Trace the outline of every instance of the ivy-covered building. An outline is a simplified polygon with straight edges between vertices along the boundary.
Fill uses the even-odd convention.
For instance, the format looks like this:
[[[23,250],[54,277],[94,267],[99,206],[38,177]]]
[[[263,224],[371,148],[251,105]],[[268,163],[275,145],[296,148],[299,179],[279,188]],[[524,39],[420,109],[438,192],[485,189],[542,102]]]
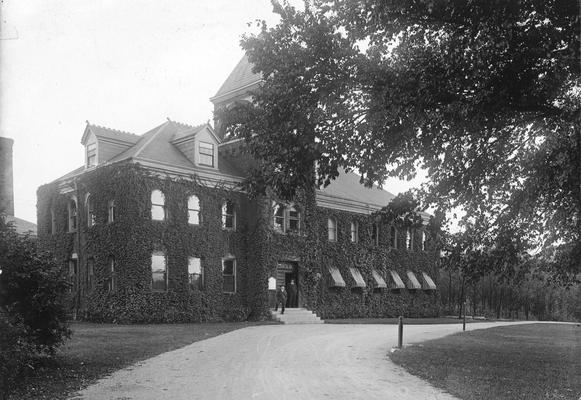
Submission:
[[[250,198],[239,188],[250,160],[240,150],[243,140],[225,140],[208,124],[193,126],[169,120],[140,136],[88,123],[81,138],[85,153],[85,165],[38,189],[38,234],[40,243],[57,257],[70,274],[71,312],[78,317],[101,321],[134,322],[177,322],[268,317],[274,289],[294,280],[298,287],[297,305],[315,311],[321,318],[411,316],[434,316],[438,314],[437,289],[433,279],[437,276],[437,253],[423,228],[411,229],[381,223],[373,214],[395,197],[387,191],[362,186],[357,175],[344,172],[329,187],[319,190],[306,190],[291,203],[280,201],[272,196]],[[212,99],[217,108],[244,97],[261,82],[244,57]]]

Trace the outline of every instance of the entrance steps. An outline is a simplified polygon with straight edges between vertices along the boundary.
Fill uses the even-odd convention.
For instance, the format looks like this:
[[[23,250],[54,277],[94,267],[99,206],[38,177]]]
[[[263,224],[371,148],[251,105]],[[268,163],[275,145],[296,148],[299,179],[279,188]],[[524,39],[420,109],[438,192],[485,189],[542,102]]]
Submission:
[[[280,309],[278,311],[270,310],[272,316],[274,320],[279,321],[285,324],[321,324],[325,322],[322,320],[313,312],[304,308],[286,308],[284,314],[281,314]]]

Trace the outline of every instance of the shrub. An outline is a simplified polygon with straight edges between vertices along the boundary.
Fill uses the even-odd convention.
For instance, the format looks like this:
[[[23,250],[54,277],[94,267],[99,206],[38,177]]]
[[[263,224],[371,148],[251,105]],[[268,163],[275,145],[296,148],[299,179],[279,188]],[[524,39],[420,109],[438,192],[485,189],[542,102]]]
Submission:
[[[32,360],[36,355],[43,354],[53,355],[54,351],[70,334],[66,321],[66,301],[68,284],[62,270],[48,254],[37,252],[35,241],[29,237],[19,235],[0,217],[0,368],[1,381],[0,394],[5,394],[14,380]]]

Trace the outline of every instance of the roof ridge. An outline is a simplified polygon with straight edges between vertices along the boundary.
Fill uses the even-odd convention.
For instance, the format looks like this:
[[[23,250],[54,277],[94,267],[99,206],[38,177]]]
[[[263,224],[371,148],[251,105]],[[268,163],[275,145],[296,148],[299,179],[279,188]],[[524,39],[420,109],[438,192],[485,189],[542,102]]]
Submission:
[[[127,131],[123,131],[118,129],[106,127],[101,125],[93,124],[88,121],[86,121],[88,126],[91,127],[95,127],[108,130],[119,133],[131,135],[138,137],[141,136]]]

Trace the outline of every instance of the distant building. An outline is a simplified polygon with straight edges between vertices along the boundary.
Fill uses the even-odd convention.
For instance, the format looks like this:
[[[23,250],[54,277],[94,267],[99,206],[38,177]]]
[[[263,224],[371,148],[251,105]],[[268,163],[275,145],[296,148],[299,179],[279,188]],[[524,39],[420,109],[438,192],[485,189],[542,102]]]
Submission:
[[[81,138],[85,153],[85,165],[38,189],[38,222],[40,243],[54,253],[68,270],[71,283],[71,307],[87,319],[127,322],[180,321],[257,318],[267,317],[273,288],[295,282],[298,287],[297,306],[308,308],[324,318],[352,317],[433,316],[438,314],[438,292],[435,284],[437,252],[431,247],[425,229],[412,230],[382,224],[371,214],[386,205],[395,196],[377,188],[364,188],[355,174],[343,173],[328,187],[321,190],[307,189],[292,202],[281,201],[274,196],[251,198],[239,187],[253,161],[242,150],[245,143],[239,139],[226,140],[208,124],[192,126],[169,120],[140,136],[88,123]],[[244,57],[212,100],[217,108],[247,95],[260,81]]]
[[[13,172],[13,139],[4,137],[0,137],[0,214],[4,215],[7,222],[11,224],[18,233],[22,234],[26,233],[36,235],[36,225],[32,223],[14,216],[14,195]]]

